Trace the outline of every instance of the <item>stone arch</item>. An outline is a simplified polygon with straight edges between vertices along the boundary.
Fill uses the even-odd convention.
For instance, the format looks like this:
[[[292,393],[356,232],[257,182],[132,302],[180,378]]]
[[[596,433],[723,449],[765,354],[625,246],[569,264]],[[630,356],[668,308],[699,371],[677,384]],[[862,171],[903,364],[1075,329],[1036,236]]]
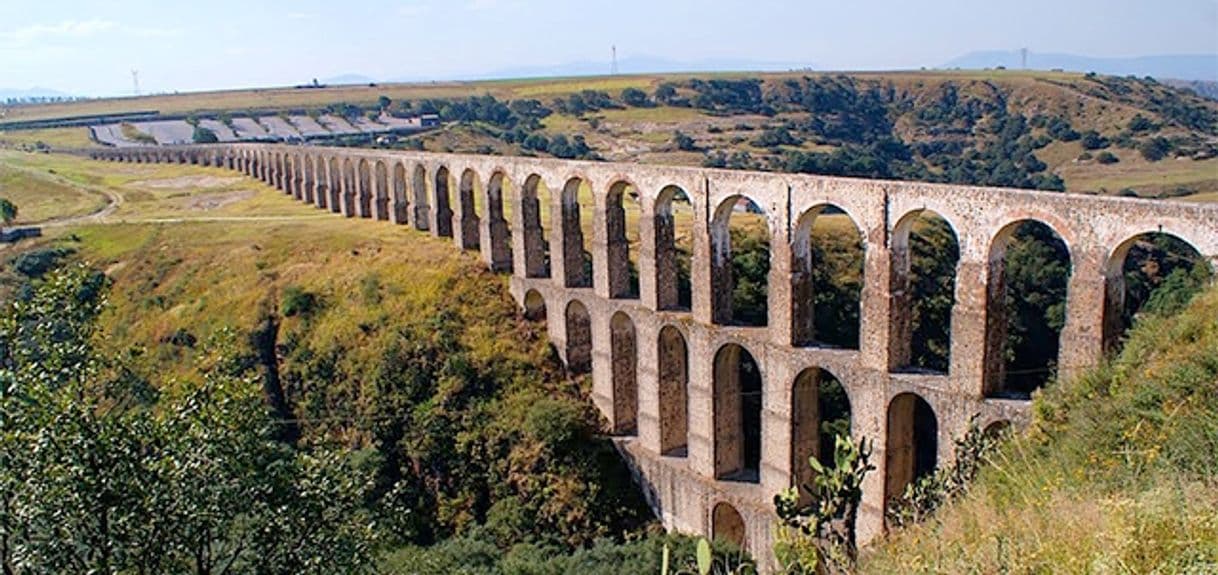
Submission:
[[[486,238],[490,245],[488,263],[493,271],[503,271],[510,272],[512,268],[512,251],[511,230],[504,211],[504,200],[505,186],[508,182],[506,174],[501,170],[495,170],[487,182],[485,199],[486,211]]]
[[[546,237],[541,208],[549,205],[549,193],[544,181],[539,175],[533,174],[527,177],[521,191],[520,209],[524,244],[525,276],[529,278],[547,278],[551,275],[549,245]],[[544,193],[547,202],[542,202],[540,197]]]
[[[992,238],[988,258],[984,376],[984,395],[989,396],[1027,398],[1033,390],[1044,384],[1059,367],[1060,337],[1068,303],[1067,289],[1072,266],[1070,249],[1058,231],[1040,220],[1022,219],[1008,223]],[[1008,249],[1016,245],[1022,253],[1041,253],[1035,269],[1018,270],[1022,275],[1008,274]],[[1010,338],[1009,318],[1019,318],[1026,332],[1014,344]],[[1043,307],[1050,311],[1035,313],[1017,308],[1032,305]],[[1060,314],[1056,326],[1049,316],[1058,305]]]
[[[303,161],[304,159],[300,154],[292,154],[292,191],[294,196],[299,200],[305,201],[306,196],[306,191],[304,183],[305,178]],[[308,195],[311,195],[311,190],[308,190]]]
[[[895,499],[901,497],[907,486],[934,471],[937,464],[938,450],[938,423],[936,414],[928,402],[917,394],[907,392],[898,395],[890,401],[887,411],[885,462],[885,509]]]
[[[576,373],[586,373],[590,371],[592,366],[592,337],[591,318],[586,306],[578,300],[571,300],[567,307],[565,314],[566,340],[566,357],[568,369]]]
[[[375,188],[373,208],[373,216],[376,220],[385,221],[390,220],[389,176],[388,169],[384,160],[376,160],[374,168],[375,183],[374,188]]]
[[[753,355],[740,344],[730,343],[722,346],[715,355],[713,386],[714,464],[715,478],[755,483],[759,481],[762,444],[762,372]]]
[[[401,224],[407,223],[409,211],[407,168],[403,162],[394,162],[393,173],[391,207],[392,205],[391,218],[394,223]]]
[[[358,180],[356,190],[356,215],[362,218],[371,218],[373,214],[372,210],[373,198],[372,200],[374,183],[371,163],[365,158],[361,158],[358,162]]]
[[[813,457],[826,468],[833,468],[835,464],[834,452],[835,440],[838,436],[850,437],[852,421],[851,407],[849,397],[843,385],[830,371],[817,367],[810,367],[802,371],[795,379],[791,398],[791,483],[800,489],[801,499],[809,494],[802,488],[812,481],[813,471],[807,460]]]
[[[895,371],[913,369],[947,373],[950,365],[951,319],[955,303],[955,287],[960,258],[960,243],[954,227],[945,217],[931,210],[922,209],[909,212],[897,221],[890,236],[890,290],[891,296],[889,345],[890,369]]]
[[[1103,316],[1103,349],[1110,353],[1119,350],[1122,338],[1132,325],[1136,315],[1152,298],[1159,287],[1165,286],[1183,293],[1191,288],[1198,289],[1203,288],[1214,272],[1194,244],[1176,234],[1160,231],[1148,231],[1131,236],[1119,244],[1108,257],[1104,267],[1105,292]]]
[[[632,435],[637,434],[638,400],[637,364],[638,360],[636,331],[633,321],[626,313],[619,311],[612,316],[610,324],[613,397],[613,425],[615,434]]]
[[[460,236],[459,240],[461,249],[480,250],[480,220],[477,210],[476,196],[481,190],[481,181],[474,169],[467,168],[462,172],[458,188],[458,192],[460,212]]]
[[[417,164],[414,169],[412,180],[412,184],[414,211],[414,221],[416,229],[422,231],[430,230],[431,204],[427,187],[427,179],[426,170],[423,165]]]
[[[544,297],[536,290],[531,289],[525,294],[524,303],[524,316],[527,320],[534,321],[546,321],[546,303]]]
[[[630,240],[627,233],[627,222],[626,205],[630,205],[638,215],[638,194],[637,187],[627,180],[619,180],[611,185],[605,202],[604,221],[607,242],[606,253],[608,268],[607,282],[610,298],[638,299],[639,295],[639,283],[637,267],[631,259]]]
[[[688,452],[688,428],[689,424],[688,391],[689,370],[688,359],[688,349],[685,337],[679,329],[668,324],[660,330],[658,341],[658,406],[660,433],[660,451],[663,455],[685,457]]]
[[[747,196],[738,194],[723,200],[716,209],[710,230],[711,242],[711,298],[712,318],[716,324],[730,324],[764,326],[768,324],[768,272],[770,265],[769,244],[771,233],[759,203]],[[747,214],[762,214],[760,226],[765,233],[765,241],[753,249],[749,257],[741,258],[741,261],[751,261],[754,274],[759,277],[749,278],[737,277],[737,263],[734,258],[731,229],[734,212],[743,212]],[[753,286],[757,289],[747,291],[738,289],[744,281],[750,282],[743,287]],[[757,230],[742,229],[742,233],[756,233]],[[737,301],[739,295],[747,295],[749,299]],[[755,286],[755,282],[764,282],[764,286]]]
[[[435,227],[432,233],[441,237],[453,237],[453,214],[450,189],[452,176],[447,166],[442,165],[437,168],[434,178],[434,203]]]
[[[591,254],[587,248],[583,226],[583,219],[581,213],[580,196],[590,194],[588,181],[580,177],[571,177],[564,185],[561,196],[561,213],[562,223],[561,252],[564,274],[564,286],[570,288],[593,287],[593,275],[591,271]]]
[[[732,505],[726,502],[719,502],[712,508],[712,539],[728,542],[744,550],[747,543],[747,532],[746,525],[742,516]]]
[[[317,183],[314,160],[312,156],[307,154],[303,156],[302,165],[301,199],[307,203],[311,204],[315,204],[316,200],[316,187]]]
[[[790,287],[791,291],[791,323],[792,345],[799,346],[825,345],[858,350],[861,322],[861,295],[864,282],[864,235],[854,219],[844,209],[832,204],[821,204],[807,210],[799,217],[791,235]]]
[[[685,239],[685,249],[682,249],[677,230],[678,225],[676,213],[679,206],[683,206],[689,213],[691,224],[687,224],[687,229],[692,227],[692,208],[688,194],[680,186],[670,185],[662,189],[654,204],[655,272],[655,284],[657,303],[657,308],[661,310],[689,310],[692,306],[691,298],[692,290],[690,274],[692,267],[692,232]]]
[[[358,203],[360,193],[358,190],[358,182],[356,170],[356,163],[349,157],[345,157],[342,163],[342,198],[341,205],[343,214],[348,217],[352,217],[358,215],[359,211]]]
[[[986,425],[983,431],[984,436],[995,439],[1002,437],[1010,432],[1012,428],[1012,425],[1010,421],[1005,419],[1001,419],[990,422]]]
[[[343,191],[342,174],[339,162],[336,156],[331,156],[329,160],[329,168],[328,172],[329,180],[329,193],[328,206],[331,212],[338,213],[342,212],[344,204],[342,198]]]

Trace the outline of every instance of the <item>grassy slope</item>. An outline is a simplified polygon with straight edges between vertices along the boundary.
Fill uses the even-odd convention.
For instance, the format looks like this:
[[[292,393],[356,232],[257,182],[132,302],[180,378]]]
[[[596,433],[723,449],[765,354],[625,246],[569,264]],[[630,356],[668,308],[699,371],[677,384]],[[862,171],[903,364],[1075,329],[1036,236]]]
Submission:
[[[98,191],[87,188],[58,172],[54,162],[47,162],[47,156],[11,152],[0,150],[0,196],[8,199],[18,206],[16,225],[34,224],[55,218],[83,215],[101,209],[106,203],[105,197]]]
[[[1175,318],[1150,318],[1137,326],[1119,358],[1075,381],[1051,388],[1035,403],[1036,421],[1029,432],[1010,443],[983,474],[971,493],[926,523],[897,534],[868,553],[862,573],[1089,573],[1214,572],[1218,565],[1218,443],[1218,288],[1211,289]]]

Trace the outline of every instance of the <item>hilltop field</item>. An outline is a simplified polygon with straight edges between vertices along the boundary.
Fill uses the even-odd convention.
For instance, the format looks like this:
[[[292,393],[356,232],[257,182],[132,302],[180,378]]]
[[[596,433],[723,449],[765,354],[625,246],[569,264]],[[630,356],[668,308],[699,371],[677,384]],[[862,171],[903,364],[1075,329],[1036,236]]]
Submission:
[[[1218,187],[1218,102],[1150,80],[1066,73],[999,71],[926,72],[656,75],[243,90],[112,99],[7,108],[0,125],[94,115],[153,111],[190,120],[264,114],[336,115],[351,118],[436,113],[444,123],[441,129],[382,145],[439,151],[551,156],[906,179],[1158,197],[1215,198]],[[14,146],[91,147],[86,128],[50,128],[0,131],[0,143]],[[374,145],[369,136],[335,139],[339,145]]]

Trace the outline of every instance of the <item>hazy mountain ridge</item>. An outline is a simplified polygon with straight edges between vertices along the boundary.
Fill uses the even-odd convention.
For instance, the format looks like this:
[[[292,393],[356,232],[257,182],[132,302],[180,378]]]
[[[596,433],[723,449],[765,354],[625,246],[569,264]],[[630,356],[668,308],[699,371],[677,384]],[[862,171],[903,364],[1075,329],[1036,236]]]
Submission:
[[[1035,70],[1061,70],[1121,76],[1148,76],[1183,80],[1218,81],[1218,54],[1197,54],[1151,55],[1132,57],[1095,57],[1072,54],[1027,52],[1027,68]],[[944,64],[943,68],[979,69],[1003,67],[1010,69],[1022,69],[1023,65],[1020,50],[1006,51],[975,51],[956,58]]]

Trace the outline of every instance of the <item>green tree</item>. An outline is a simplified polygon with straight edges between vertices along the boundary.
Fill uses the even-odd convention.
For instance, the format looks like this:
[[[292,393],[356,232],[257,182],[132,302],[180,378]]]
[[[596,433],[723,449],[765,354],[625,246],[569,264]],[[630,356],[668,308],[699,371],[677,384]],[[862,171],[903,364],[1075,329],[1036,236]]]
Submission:
[[[106,278],[82,265],[51,273],[0,315],[0,569],[4,574],[67,573],[353,573],[370,565],[375,538],[363,508],[370,476],[335,452],[319,448],[298,450],[273,439],[277,422],[268,418],[256,380],[229,337],[220,337],[201,368],[200,381],[161,386],[141,375],[127,355],[109,356],[95,349],[97,317],[105,307]]]
[[[18,207],[6,198],[0,198],[0,218],[5,226],[10,225],[16,218],[18,214]]]
[[[775,508],[781,522],[776,552],[789,573],[850,573],[857,558],[856,530],[857,516],[862,497],[862,484],[867,474],[877,468],[869,462],[872,445],[865,439],[857,444],[846,435],[840,435],[835,438],[832,466],[823,465],[816,457],[810,457],[808,461],[814,472],[811,483],[789,488],[774,497]],[[800,488],[808,495],[807,504],[801,503]]]
[[[192,136],[193,142],[198,144],[217,143],[219,140],[216,134],[210,129],[200,126],[195,126]]]

